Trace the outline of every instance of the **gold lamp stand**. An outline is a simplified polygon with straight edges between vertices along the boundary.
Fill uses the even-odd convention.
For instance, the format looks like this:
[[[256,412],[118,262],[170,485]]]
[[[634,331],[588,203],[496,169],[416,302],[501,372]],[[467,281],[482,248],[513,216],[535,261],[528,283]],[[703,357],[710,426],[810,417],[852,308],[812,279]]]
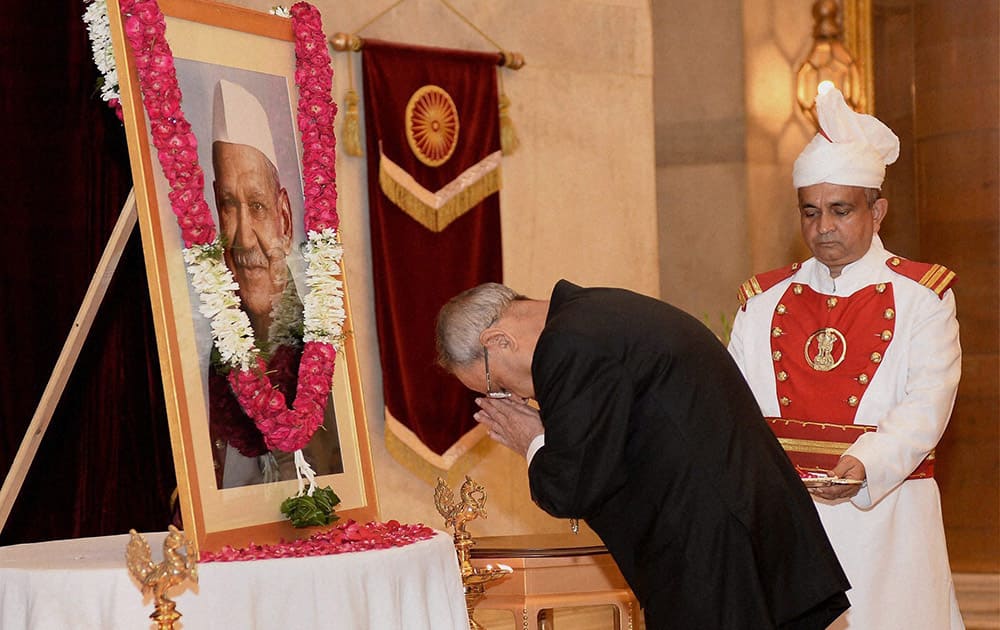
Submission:
[[[157,564],[152,561],[150,546],[143,536],[132,529],[130,533],[131,537],[126,549],[126,564],[131,575],[140,583],[143,594],[151,592],[155,598],[155,607],[150,619],[157,623],[157,630],[173,630],[174,624],[182,615],[176,611],[176,603],[167,596],[168,590],[189,579],[197,583],[197,558],[192,553],[192,545],[182,532],[170,524],[168,534],[163,543],[164,560]]]
[[[460,500],[456,501],[453,493],[445,481],[439,478],[434,495],[436,508],[445,520],[445,525],[453,527],[453,537],[459,562],[470,626],[470,630],[483,630],[483,626],[474,620],[474,608],[485,596],[485,588],[488,583],[502,578],[512,572],[512,568],[504,565],[477,567],[471,565],[471,550],[475,543],[471,535],[466,529],[466,523],[477,518],[486,518],[487,514],[485,509],[486,495],[485,488],[467,476],[460,489]]]

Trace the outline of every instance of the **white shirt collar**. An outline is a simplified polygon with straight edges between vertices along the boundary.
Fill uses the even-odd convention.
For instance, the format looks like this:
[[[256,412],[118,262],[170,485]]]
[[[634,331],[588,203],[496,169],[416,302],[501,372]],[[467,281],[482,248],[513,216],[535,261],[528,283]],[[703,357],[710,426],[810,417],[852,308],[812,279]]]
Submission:
[[[803,266],[807,268],[806,282],[815,289],[823,293],[835,295],[849,295],[871,283],[883,266],[884,260],[891,255],[884,247],[878,234],[873,234],[872,242],[866,254],[859,259],[845,266],[837,278],[831,278],[829,268],[813,257]]]

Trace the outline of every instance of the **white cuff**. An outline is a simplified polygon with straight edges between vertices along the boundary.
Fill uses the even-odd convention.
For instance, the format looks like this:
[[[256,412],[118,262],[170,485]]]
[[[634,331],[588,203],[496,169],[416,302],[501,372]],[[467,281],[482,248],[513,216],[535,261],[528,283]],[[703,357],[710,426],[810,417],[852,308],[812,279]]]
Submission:
[[[537,451],[545,445],[545,439],[544,432],[534,437],[529,444],[526,454],[527,463],[529,467],[532,460]]]

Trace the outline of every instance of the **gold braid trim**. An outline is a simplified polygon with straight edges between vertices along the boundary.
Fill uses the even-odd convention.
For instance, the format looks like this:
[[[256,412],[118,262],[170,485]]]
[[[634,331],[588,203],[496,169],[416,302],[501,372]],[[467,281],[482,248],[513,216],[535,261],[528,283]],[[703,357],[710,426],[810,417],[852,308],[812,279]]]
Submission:
[[[840,455],[853,444],[842,442],[830,442],[815,440],[810,440],[791,438],[784,438],[778,437],[779,442],[786,451],[821,454]]]
[[[955,273],[940,265],[934,264],[919,281],[920,284],[931,289],[940,296],[946,291],[955,277]]]
[[[488,196],[499,191],[501,187],[501,151],[496,151],[465,171],[437,192],[432,193],[415,181],[413,177],[390,159],[383,152],[380,157],[379,180],[383,193],[409,216],[432,232],[441,232],[452,222],[477,205]]]
[[[746,306],[749,299],[763,292],[755,275],[742,284],[738,293],[738,298],[741,306]]]

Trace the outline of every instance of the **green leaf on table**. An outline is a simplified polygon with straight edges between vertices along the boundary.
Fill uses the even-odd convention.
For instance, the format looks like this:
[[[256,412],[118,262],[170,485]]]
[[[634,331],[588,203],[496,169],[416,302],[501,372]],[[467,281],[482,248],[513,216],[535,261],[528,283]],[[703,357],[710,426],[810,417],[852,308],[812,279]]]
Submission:
[[[304,527],[322,525],[327,525],[340,518],[334,513],[334,507],[340,503],[340,499],[329,486],[315,490],[312,496],[305,495],[287,498],[280,506],[281,511],[292,523],[296,527]]]

